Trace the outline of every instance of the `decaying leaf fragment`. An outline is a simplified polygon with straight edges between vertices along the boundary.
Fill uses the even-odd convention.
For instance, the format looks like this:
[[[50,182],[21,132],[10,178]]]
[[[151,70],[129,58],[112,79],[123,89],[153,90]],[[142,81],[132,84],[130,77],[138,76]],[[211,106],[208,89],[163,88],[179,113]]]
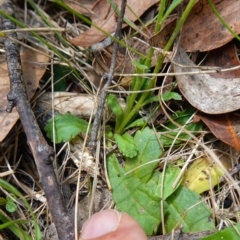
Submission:
[[[176,75],[178,86],[180,90],[189,103],[199,110],[206,113],[211,114],[218,114],[230,112],[240,109],[240,78],[233,78],[229,79],[223,78],[214,78],[207,74],[194,74],[192,75]],[[179,47],[173,60],[178,64],[174,64],[174,69],[175,73],[189,72],[193,72],[200,71],[198,67],[191,61],[186,53],[183,48]]]
[[[84,142],[82,138],[78,136],[77,137],[73,139],[69,142],[70,146],[70,156],[73,161],[77,167],[81,167],[81,170],[83,170],[87,172],[90,176],[94,177],[95,173],[98,175],[99,175],[99,171],[98,167],[95,162],[95,160],[91,154],[86,148],[84,150]]]
[[[21,54],[21,58],[23,73],[23,78],[26,87],[28,98],[31,99],[35,92],[38,86],[40,80],[46,70],[46,66],[45,64],[49,61],[49,57],[46,55],[47,51],[42,54],[39,52],[24,48],[22,48],[20,54]],[[7,63],[5,61],[0,64],[0,121],[1,125],[0,138],[0,142],[5,138],[8,133],[12,128],[18,119],[19,117],[16,109],[13,109],[12,113],[6,113],[7,99],[7,95],[10,89],[10,84],[7,67]],[[44,51],[41,49],[42,53]]]

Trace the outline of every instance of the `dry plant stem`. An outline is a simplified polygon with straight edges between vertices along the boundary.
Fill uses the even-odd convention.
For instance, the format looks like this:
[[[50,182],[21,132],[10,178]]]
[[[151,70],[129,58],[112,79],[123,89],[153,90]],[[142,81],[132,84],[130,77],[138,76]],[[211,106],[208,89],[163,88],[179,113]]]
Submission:
[[[109,72],[106,75],[107,81],[102,90],[100,97],[98,106],[94,120],[91,133],[90,135],[90,139],[87,145],[93,156],[95,155],[96,144],[98,132],[104,107],[105,101],[107,96],[107,92],[106,90],[110,85],[112,81],[114,73],[116,62],[117,53],[119,44],[118,42],[114,42],[113,45],[113,50]],[[120,15],[118,19],[116,33],[115,31],[115,36],[118,40],[122,38],[122,32],[121,32],[123,20],[125,12],[127,1],[128,0],[122,0],[121,9]]]
[[[74,239],[73,225],[68,216],[67,210],[61,195],[54,171],[51,163],[51,159],[54,153],[51,147],[47,143],[42,134],[31,109],[31,106],[28,100],[25,87],[23,83],[21,63],[19,51],[19,45],[11,39],[17,39],[17,34],[13,32],[6,35],[4,42],[6,53],[6,59],[7,61],[11,88],[8,97],[9,104],[6,111],[11,112],[13,107],[15,106],[17,110],[27,137],[28,143],[32,152],[36,164],[40,179],[42,185],[47,199],[49,208],[58,233],[59,239]],[[13,4],[11,0],[5,0],[1,7],[3,11],[12,16],[13,16]],[[2,16],[2,26],[3,30],[8,30],[16,28],[15,24],[6,18]]]

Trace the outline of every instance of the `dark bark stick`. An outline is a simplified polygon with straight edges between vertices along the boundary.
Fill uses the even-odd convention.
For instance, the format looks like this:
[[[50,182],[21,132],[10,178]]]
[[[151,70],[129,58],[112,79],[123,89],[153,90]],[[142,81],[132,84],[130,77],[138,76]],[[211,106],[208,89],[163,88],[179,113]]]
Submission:
[[[107,96],[107,92],[104,90],[108,87],[109,87],[112,81],[115,68],[116,62],[117,53],[119,45],[117,42],[114,42],[110,68],[108,73],[106,75],[107,81],[104,86],[100,95],[100,97],[98,106],[94,120],[91,133],[90,135],[90,139],[87,145],[93,156],[95,155],[96,148],[96,144],[98,132],[101,121],[101,119],[104,108],[105,101]],[[115,33],[115,37],[119,39],[123,38],[122,37],[122,32],[121,30],[127,2],[127,0],[122,0],[121,9],[120,15],[118,19],[116,32]]]
[[[5,51],[6,49],[6,58],[7,62],[11,88],[8,97],[9,103],[6,111],[11,112],[13,107],[15,106],[17,110],[25,132],[27,137],[28,143],[33,154],[34,158],[40,178],[41,183],[48,201],[48,205],[60,239],[65,240],[74,239],[74,230],[73,225],[68,215],[66,207],[62,198],[55,174],[54,170],[51,163],[54,153],[52,148],[48,145],[41,132],[28,100],[25,87],[23,81],[21,64],[18,44],[10,39],[17,39],[17,34],[14,32],[7,34],[4,41]],[[2,10],[11,16],[13,16],[13,5],[11,0],[5,0],[1,6]],[[2,16],[2,30],[16,29],[16,25],[6,18]]]

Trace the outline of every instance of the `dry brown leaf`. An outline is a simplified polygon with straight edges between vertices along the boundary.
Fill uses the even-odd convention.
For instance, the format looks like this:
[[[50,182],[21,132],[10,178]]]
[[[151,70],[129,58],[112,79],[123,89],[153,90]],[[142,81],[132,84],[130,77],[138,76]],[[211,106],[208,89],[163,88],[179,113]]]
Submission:
[[[159,33],[156,34],[149,39],[149,44],[154,47],[162,48],[163,49],[166,45],[176,25],[177,20],[177,16],[176,16],[172,18],[169,18],[170,22],[164,26]]]
[[[68,0],[64,0],[65,3],[76,11],[83,14],[87,16],[91,19],[93,23],[105,31],[111,34],[115,32],[117,24],[115,23],[117,22],[115,13],[108,1],[104,0],[94,1],[89,1],[85,0],[85,1],[80,0],[74,1]],[[141,16],[145,11],[155,4],[159,3],[159,0],[151,0],[147,1],[143,0],[128,0],[125,16],[128,19],[133,22],[137,20],[137,17]],[[106,36],[102,31],[97,30],[93,25],[89,30],[70,40],[69,40],[73,45],[87,47],[99,42],[106,38]],[[112,0],[117,5],[119,10],[121,7],[121,0]],[[123,27],[127,25],[124,23]],[[130,11],[133,10],[134,14]]]
[[[233,78],[229,79],[219,78],[214,78],[207,74],[196,74],[194,75],[176,75],[178,86],[180,90],[189,103],[199,110],[206,113],[213,114],[218,114],[230,112],[240,109],[240,78]],[[187,67],[183,67],[174,63],[174,73],[190,72],[194,72],[199,71],[195,64],[191,61],[186,53],[181,46],[179,47],[174,58],[174,61],[179,64],[186,66]]]
[[[201,59],[201,55],[204,59],[203,63],[202,61],[200,66],[214,66],[222,68],[231,68],[240,65],[240,62],[237,54],[236,47],[234,41],[232,41],[219,48],[212,50],[208,52],[206,58],[205,57],[206,53],[201,53],[199,57],[200,61]],[[240,69],[236,69],[232,71],[221,72],[208,74],[213,77],[218,78],[218,77],[223,78],[227,78],[225,79],[240,77]]]
[[[108,72],[111,64],[111,63],[113,47],[112,45],[107,48],[101,51],[94,53],[95,57],[93,63],[93,67],[96,72],[101,76],[104,72]],[[121,47],[120,47],[118,52],[117,55],[116,62],[115,73],[131,73],[134,71],[134,67],[132,64],[132,59],[135,59],[136,55],[137,54],[134,54],[130,57],[126,52],[125,48]]]
[[[206,0],[200,0],[194,7],[191,12],[184,25],[182,30],[181,43],[183,47],[187,52],[198,51],[208,51],[220,47],[225,44],[232,40],[234,37],[222,24],[215,14],[212,11],[209,5]],[[238,34],[240,33],[240,13],[239,15],[240,6],[239,1],[220,0],[212,0],[213,3],[221,16],[230,27],[234,31]]]
[[[46,55],[26,48],[22,48],[21,53],[21,58],[23,73],[23,78],[26,86],[27,92],[29,99],[33,96],[38,86],[40,80],[46,70],[46,63],[50,60]],[[1,125],[0,138],[0,143],[4,139],[13,126],[19,118],[18,114],[15,108],[13,109],[12,113],[6,113],[7,101],[7,95],[10,89],[10,84],[8,75],[7,64],[5,61],[0,64],[0,121]]]
[[[223,114],[217,115],[211,115],[200,113],[196,115],[207,125],[210,130],[217,138],[236,149],[236,150],[240,151],[240,113],[236,112],[234,113]]]

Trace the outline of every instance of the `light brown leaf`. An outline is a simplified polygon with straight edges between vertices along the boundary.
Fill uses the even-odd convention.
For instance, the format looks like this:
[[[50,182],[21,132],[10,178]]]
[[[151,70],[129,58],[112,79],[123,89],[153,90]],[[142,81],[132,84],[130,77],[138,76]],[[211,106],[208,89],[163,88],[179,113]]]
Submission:
[[[23,73],[23,77],[27,91],[29,99],[33,96],[38,86],[40,80],[46,70],[45,64],[49,61],[49,58],[44,54],[28,49],[23,48],[21,52],[21,57]],[[15,108],[13,109],[12,113],[6,113],[7,99],[7,95],[10,89],[10,84],[8,75],[7,64],[5,61],[0,64],[0,121],[1,125],[0,138],[0,143],[4,139],[13,126],[19,118],[18,114]]]
[[[181,43],[183,47],[187,52],[198,51],[208,51],[220,47],[225,44],[232,40],[234,37],[222,24],[216,15],[212,11],[207,1],[208,0],[200,0],[194,7],[191,12],[184,25],[182,30]],[[239,1],[220,0],[212,0],[213,3],[221,16],[230,27],[234,31],[238,34],[240,33],[240,13],[239,15],[240,6]]]
[[[194,75],[176,75],[178,86],[180,90],[189,103],[199,110],[206,113],[213,114],[218,114],[230,112],[240,109],[240,78],[233,78],[229,79],[219,78],[214,78],[207,74],[196,74]],[[191,61],[185,51],[180,46],[173,60],[177,63],[187,67],[184,67],[174,64],[174,73],[190,72],[199,71],[195,64]]]
[[[64,0],[65,3],[80,13],[86,15],[91,18],[92,22],[105,31],[111,34],[115,32],[117,24],[116,16],[114,11],[110,5],[107,0],[98,0],[94,5],[94,1],[89,2],[87,1],[78,0],[76,1]],[[159,3],[159,0],[147,0],[149,1],[141,0],[130,0],[127,2],[128,6],[126,9],[125,17],[133,22],[137,20],[137,17],[139,17],[149,8],[155,4]],[[99,42],[106,38],[106,36],[102,31],[97,30],[93,25],[89,30],[68,41],[77,46],[87,47]],[[114,0],[113,2],[117,5],[119,10],[121,7],[121,0]],[[133,10],[134,14],[130,11]],[[123,27],[127,25],[123,24]]]
[[[59,113],[64,114],[71,112],[70,113],[79,117],[88,119],[93,115],[94,116],[96,112],[96,103],[98,100],[96,96],[88,94],[82,94],[67,92],[56,92],[52,93],[46,93],[42,94],[40,98],[38,99],[37,106],[38,107],[44,111],[42,112],[46,112],[52,109],[52,105],[51,101],[53,98],[54,109],[58,111]],[[105,110],[105,118],[107,119],[112,115],[111,111],[109,111],[107,107]],[[120,98],[118,100],[122,108],[125,109],[126,105],[124,100]]]

